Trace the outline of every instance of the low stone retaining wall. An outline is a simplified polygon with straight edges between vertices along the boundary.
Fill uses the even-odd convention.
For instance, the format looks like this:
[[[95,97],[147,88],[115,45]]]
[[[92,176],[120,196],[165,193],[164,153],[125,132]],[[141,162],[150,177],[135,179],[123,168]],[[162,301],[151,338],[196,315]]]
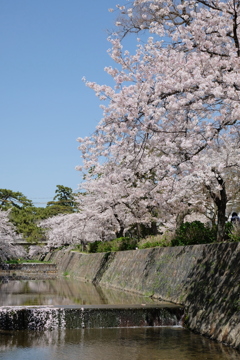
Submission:
[[[0,277],[7,277],[13,279],[22,279],[20,278],[29,279],[49,279],[56,278],[58,273],[57,269],[57,265],[52,263],[51,264],[37,263],[23,263],[21,264],[5,264],[0,266]]]
[[[0,313],[0,330],[22,330],[26,329],[30,330],[53,329],[57,329],[62,328],[66,329],[89,328],[107,328],[116,327],[149,326],[171,326],[178,325],[183,315],[183,308],[175,306],[166,307],[160,306],[106,306],[102,306],[60,307],[2,307]]]
[[[131,291],[184,305],[185,309],[185,324],[189,329],[234,347],[240,351],[240,243],[223,243],[219,244],[198,245],[181,247],[158,248],[111,253],[85,254],[74,252],[61,251],[48,254],[45,260],[50,260],[57,264],[59,273],[66,273],[75,278],[125,290]]]

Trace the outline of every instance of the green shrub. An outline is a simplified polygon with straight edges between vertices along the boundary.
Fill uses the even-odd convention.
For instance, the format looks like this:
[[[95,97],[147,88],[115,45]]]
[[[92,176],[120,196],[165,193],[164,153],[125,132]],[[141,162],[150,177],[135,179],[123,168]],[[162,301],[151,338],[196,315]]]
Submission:
[[[122,237],[112,240],[112,251],[119,251],[132,250],[136,248],[137,241],[135,239],[127,237]]]
[[[193,222],[187,222],[182,224],[179,229],[177,229],[174,237],[171,242],[172,247],[173,246],[182,246],[187,245],[202,244],[211,243],[215,241],[216,241],[216,227],[211,228],[205,225],[199,221],[195,221]]]
[[[161,246],[161,243],[157,241],[148,241],[142,244],[139,244],[138,247],[140,249],[152,248],[154,247]]]
[[[98,245],[103,242],[99,241],[96,241],[94,242],[88,243],[87,248],[88,248],[88,252],[91,253],[96,253],[98,248]]]
[[[144,241],[140,241],[137,245],[137,246],[139,249],[143,249],[157,247],[166,247],[171,245],[168,238],[163,236],[155,236],[148,238]]]
[[[111,246],[110,241],[102,242],[100,241],[96,249],[96,252],[111,252],[112,250],[111,251]]]
[[[89,245],[89,251],[90,253],[101,252],[113,252],[118,251],[131,250],[136,248],[136,240],[128,237],[120,237],[122,238],[117,238],[113,240],[104,242],[100,241],[96,241],[90,244]]]
[[[167,231],[163,234],[153,235],[141,240],[137,243],[137,248],[141,249],[157,247],[166,247],[171,246],[171,240],[173,235],[172,232],[168,231]]]
[[[238,224],[232,224],[231,222],[231,227],[229,233],[228,232],[228,236],[230,240],[231,241],[236,242],[240,242],[240,224],[236,223]]]
[[[231,222],[226,222],[225,227],[225,240],[230,240],[230,236],[233,229],[233,223]]]
[[[7,264],[19,264],[21,260],[19,259],[12,259],[5,262]]]

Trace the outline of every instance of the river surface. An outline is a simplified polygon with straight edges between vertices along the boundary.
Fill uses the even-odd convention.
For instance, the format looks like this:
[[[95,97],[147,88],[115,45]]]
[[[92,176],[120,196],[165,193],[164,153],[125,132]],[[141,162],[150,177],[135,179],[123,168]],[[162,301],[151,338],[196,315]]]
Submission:
[[[164,327],[160,328],[136,328],[102,329],[81,329],[54,331],[46,331],[42,333],[25,331],[11,332],[4,332],[0,333],[0,360],[239,360],[240,354],[235,350],[209,340],[201,336],[192,333],[185,329],[178,327]]]
[[[0,331],[0,360],[240,360],[240,353],[233,349],[198,335],[194,334],[179,326],[179,327],[116,328],[106,329],[65,329],[39,332],[26,330],[22,331]],[[91,284],[68,279],[44,280],[26,280],[10,281],[0,284],[0,306],[57,305],[98,305],[103,304],[116,305],[120,304],[130,305],[147,304],[152,305],[161,303],[148,297],[116,290],[97,287]]]
[[[11,280],[7,282],[7,279],[3,280],[3,283],[0,282],[0,306],[16,306],[47,305],[60,305],[64,306],[71,305],[98,305],[102,304],[115,305],[126,304],[124,305],[151,304],[159,304],[159,301],[139,295],[114,289],[102,288],[91,283],[86,283],[76,280],[65,278],[49,280]]]

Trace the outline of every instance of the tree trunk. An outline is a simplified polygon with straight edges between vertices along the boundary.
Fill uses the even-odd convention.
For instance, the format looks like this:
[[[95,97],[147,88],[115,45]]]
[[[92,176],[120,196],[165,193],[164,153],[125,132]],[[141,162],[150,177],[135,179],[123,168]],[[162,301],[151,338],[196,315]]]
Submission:
[[[217,206],[218,211],[217,226],[217,242],[221,242],[224,241],[225,233],[226,212],[227,197],[226,192],[225,185],[222,181],[221,186],[222,186],[222,190],[220,190],[220,194],[219,198],[216,198],[215,202]]]
[[[225,228],[226,214],[225,216],[226,210],[226,204],[223,203],[225,202],[222,202],[220,207],[218,207],[218,213],[217,230],[217,242],[220,242],[224,240],[225,234]]]
[[[189,212],[188,210],[184,210],[186,211],[181,211],[181,212],[177,214],[176,221],[176,229],[179,229],[180,227],[184,222],[184,220],[187,214],[188,216]]]
[[[124,228],[122,227],[119,228],[121,229],[117,232],[116,233],[116,237],[119,238],[124,236]]]
[[[226,212],[227,198],[226,189],[224,180],[221,175],[217,173],[214,169],[211,170],[215,173],[218,184],[222,187],[218,195],[212,191],[210,187],[206,185],[206,189],[210,192],[209,193],[214,202],[217,207],[217,242],[221,242],[224,241],[225,233]]]
[[[116,236],[117,238],[122,237],[124,236],[124,232],[125,228],[123,222],[119,218],[117,213],[114,213],[114,216],[117,221],[119,225],[119,231],[116,232]]]
[[[155,222],[151,222],[151,229],[150,227],[151,234],[149,235],[157,235],[158,234],[158,230],[157,223],[154,221]]]

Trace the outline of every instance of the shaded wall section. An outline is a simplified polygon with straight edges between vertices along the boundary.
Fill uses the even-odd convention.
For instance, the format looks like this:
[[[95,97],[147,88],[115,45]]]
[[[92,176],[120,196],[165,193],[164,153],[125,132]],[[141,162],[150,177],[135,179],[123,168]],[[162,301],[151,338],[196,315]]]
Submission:
[[[185,305],[185,324],[192,330],[232,346],[240,350],[240,243],[223,243],[218,244],[197,245],[182,247],[154,248],[150,249],[110,253],[88,254],[82,254],[75,252],[67,252],[61,251],[49,254],[45,260],[56,262],[60,273],[67,273],[73,277],[107,286],[134,292]]]

